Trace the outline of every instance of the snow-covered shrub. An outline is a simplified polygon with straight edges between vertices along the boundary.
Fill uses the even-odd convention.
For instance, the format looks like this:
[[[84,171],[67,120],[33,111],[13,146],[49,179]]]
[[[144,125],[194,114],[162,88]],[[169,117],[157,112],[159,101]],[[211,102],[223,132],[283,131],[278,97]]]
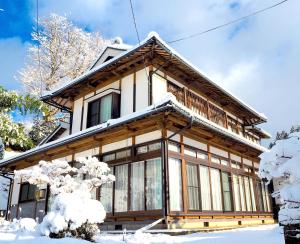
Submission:
[[[292,130],[288,135],[281,139],[278,139],[272,146],[269,152],[264,153],[261,157],[260,173],[260,177],[269,181],[275,179],[280,182],[278,189],[271,195],[282,203],[279,213],[279,222],[284,225],[296,224],[300,224],[300,132],[297,130]]]
[[[92,199],[91,193],[93,189],[100,186],[105,183],[115,181],[114,175],[109,174],[110,170],[106,163],[100,162],[96,157],[89,157],[85,158],[78,158],[79,166],[78,168],[71,167],[66,161],[54,160],[52,162],[40,161],[38,165],[31,168],[14,172],[17,177],[39,187],[49,183],[51,192],[55,197],[49,213],[44,218],[40,226],[40,232],[44,235],[56,238],[60,238],[66,236],[73,236],[91,240],[98,231],[94,229],[96,225],[102,223],[106,215],[104,208],[100,201]],[[93,227],[93,229],[88,228]]]

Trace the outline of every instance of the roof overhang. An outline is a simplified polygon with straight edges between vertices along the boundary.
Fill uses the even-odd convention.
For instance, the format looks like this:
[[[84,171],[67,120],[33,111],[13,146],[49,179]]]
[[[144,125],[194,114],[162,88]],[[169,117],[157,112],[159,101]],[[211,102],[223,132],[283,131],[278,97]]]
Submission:
[[[262,152],[267,149],[246,139],[201,117],[184,108],[173,101],[168,101],[156,106],[152,105],[143,111],[139,111],[127,116],[118,119],[110,120],[109,122],[96,126],[90,128],[52,142],[44,144],[14,157],[0,161],[0,169],[11,170],[20,167],[29,167],[41,160],[52,160],[54,158],[64,157],[73,153],[86,150],[95,147],[128,138],[129,136],[141,134],[157,129],[164,124],[166,119],[172,123],[166,125],[166,129],[174,130],[183,128],[190,122],[192,117],[193,123],[192,127],[185,130],[184,133],[193,137],[197,136],[205,140],[215,143],[222,143],[222,145],[250,156],[256,157]]]
[[[208,78],[204,73],[190,63],[181,56],[167,44],[157,36],[153,35],[144,40],[141,44],[98,66],[63,86],[42,97],[42,101],[66,110],[71,110],[72,106],[72,102],[76,96],[85,92],[89,91],[106,82],[114,79],[118,79],[136,69],[145,67],[144,61],[148,65],[152,65],[161,70],[166,72],[170,75],[173,75],[186,85],[190,87],[192,86],[230,112],[237,114],[244,119],[245,125],[252,125],[266,122],[267,118],[262,114],[256,111],[251,107],[240,100]]]

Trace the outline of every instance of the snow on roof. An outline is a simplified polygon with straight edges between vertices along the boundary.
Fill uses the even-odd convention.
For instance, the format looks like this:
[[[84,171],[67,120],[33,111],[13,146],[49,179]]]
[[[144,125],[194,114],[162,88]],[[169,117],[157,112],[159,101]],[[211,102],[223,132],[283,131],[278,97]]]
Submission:
[[[219,125],[218,125],[202,116],[189,109],[185,106],[181,104],[177,101],[175,96],[170,93],[166,93],[163,99],[159,102],[136,112],[123,116],[117,119],[111,119],[106,122],[89,128],[70,135],[48,143],[38,146],[19,155],[15,157],[11,157],[4,160],[0,161],[0,166],[4,166],[12,161],[19,160],[26,157],[31,155],[37,152],[47,150],[56,146],[64,145],[69,142],[72,142],[83,137],[89,136],[98,133],[102,132],[112,127],[121,125],[138,119],[143,118],[151,114],[160,112],[169,109],[173,108],[180,113],[186,116],[193,117],[194,121],[201,124],[222,134],[258,150],[262,152],[268,151],[266,148],[247,139]]]
[[[120,59],[144,45],[153,38],[157,40],[165,50],[169,52],[174,56],[175,56],[183,62],[201,76],[214,86],[221,90],[225,94],[240,104],[246,109],[250,111],[260,118],[266,121],[267,117],[264,114],[257,111],[254,108],[242,101],[231,93],[220,86],[214,82],[201,70],[197,67],[192,64],[178,53],[178,52],[171,47],[163,40],[160,37],[156,32],[150,32],[147,37],[139,44],[135,46],[128,49],[119,55],[98,66],[94,67],[93,68],[94,64],[92,65],[90,70],[66,84],[54,90],[49,92],[40,98],[43,100],[47,98],[53,96],[58,93],[69,87],[73,86],[74,84],[78,83],[84,79],[116,61],[116,60]],[[117,44],[115,45],[125,45],[123,44]]]

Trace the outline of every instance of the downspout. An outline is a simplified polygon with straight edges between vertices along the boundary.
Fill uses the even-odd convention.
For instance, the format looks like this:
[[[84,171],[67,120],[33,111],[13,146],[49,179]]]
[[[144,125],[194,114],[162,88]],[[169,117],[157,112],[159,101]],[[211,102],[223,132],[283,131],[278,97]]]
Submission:
[[[168,141],[173,137],[186,129],[187,129],[191,128],[194,120],[193,116],[190,116],[190,119],[188,124],[182,128],[172,134],[168,137],[167,138],[163,138],[162,142],[162,146],[163,166],[163,170],[162,168],[163,176],[163,200],[164,206],[163,213],[163,217],[167,226],[168,222],[168,220],[167,219],[169,211],[169,204],[167,192],[168,174]],[[168,189],[169,191],[169,186]]]

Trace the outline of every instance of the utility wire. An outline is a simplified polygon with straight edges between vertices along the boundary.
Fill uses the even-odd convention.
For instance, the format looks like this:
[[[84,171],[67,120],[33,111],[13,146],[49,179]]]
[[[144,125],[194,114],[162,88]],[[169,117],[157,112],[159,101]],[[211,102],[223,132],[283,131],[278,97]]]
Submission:
[[[193,34],[180,38],[167,42],[169,43],[173,43],[196,37],[212,31],[219,29],[224,27],[241,21],[250,17],[254,16],[271,9],[276,7],[288,1],[289,0],[284,0],[282,1],[277,3],[262,9],[256,11],[244,16],[234,20],[228,22],[211,28],[204,31]]]
[[[130,4],[131,11],[132,17],[134,24],[135,30],[139,44],[139,45],[141,44],[140,37],[137,26],[137,24],[134,11],[132,0],[129,0]],[[146,64],[145,57],[143,53],[141,53],[143,60],[144,68],[146,76],[147,76],[148,84],[149,92],[150,90],[150,77],[148,71],[147,73]]]
[[[135,16],[133,7],[132,0],[128,0],[130,1],[131,12],[134,24],[135,29],[139,44],[140,46],[140,38],[138,30]]]

